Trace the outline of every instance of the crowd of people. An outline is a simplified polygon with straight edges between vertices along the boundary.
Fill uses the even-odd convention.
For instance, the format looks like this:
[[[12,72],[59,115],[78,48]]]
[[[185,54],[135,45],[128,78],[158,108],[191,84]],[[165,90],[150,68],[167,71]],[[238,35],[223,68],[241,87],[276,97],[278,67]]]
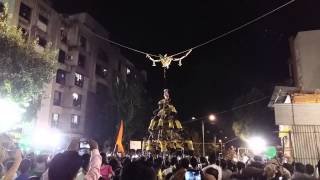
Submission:
[[[266,161],[257,155],[246,163],[240,162],[235,162],[231,160],[226,160],[218,158],[213,154],[206,158],[192,156],[184,157],[174,156],[170,157],[132,156],[119,157],[113,156],[108,156],[104,153],[99,151],[97,143],[92,140],[88,141],[90,148],[87,152],[79,154],[79,141],[75,140],[70,145],[66,151],[58,154],[51,158],[44,156],[27,156],[23,158],[21,151],[17,150],[12,155],[11,161],[4,160],[3,151],[0,151],[0,161],[1,167],[0,172],[0,180],[95,180],[203,180],[290,180],[310,180],[318,178],[319,169],[309,164],[305,165],[301,163],[281,163],[277,158]]]

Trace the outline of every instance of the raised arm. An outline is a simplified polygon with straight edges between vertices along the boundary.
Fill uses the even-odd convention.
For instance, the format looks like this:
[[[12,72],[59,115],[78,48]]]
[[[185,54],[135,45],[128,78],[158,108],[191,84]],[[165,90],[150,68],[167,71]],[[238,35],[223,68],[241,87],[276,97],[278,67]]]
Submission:
[[[19,167],[22,160],[22,154],[20,150],[18,149],[15,154],[15,159],[13,164],[11,168],[5,173],[3,178],[1,179],[4,180],[13,180],[15,175],[16,175],[16,171],[17,172]]]
[[[98,145],[96,141],[92,140],[89,141],[91,152],[91,157],[89,167],[89,169],[85,177],[85,180],[97,180],[101,177],[100,170],[102,162],[102,157],[101,157],[98,149]]]

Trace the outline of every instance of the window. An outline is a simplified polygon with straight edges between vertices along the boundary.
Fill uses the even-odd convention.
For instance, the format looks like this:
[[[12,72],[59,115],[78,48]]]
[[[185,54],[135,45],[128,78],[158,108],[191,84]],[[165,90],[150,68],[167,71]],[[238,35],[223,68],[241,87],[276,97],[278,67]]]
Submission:
[[[61,42],[66,43],[67,43],[67,34],[66,30],[62,27],[61,29],[60,27],[60,38]]]
[[[87,45],[87,39],[85,37],[81,36],[80,37],[80,47],[84,48],[85,49]]]
[[[81,95],[77,93],[73,93],[73,106],[79,108],[81,107],[81,103],[82,95]]]
[[[64,63],[66,58],[66,54],[65,51],[64,51],[60,49],[59,51],[58,58],[58,62],[63,63]]]
[[[86,56],[81,54],[79,54],[78,62],[78,66],[84,68],[85,66]]]
[[[106,52],[102,49],[99,49],[98,52],[97,56],[99,57],[97,58],[107,63],[109,63],[109,59]]]
[[[39,17],[37,18],[39,18],[37,24],[38,28],[45,32],[47,32],[47,28],[49,21],[47,18],[40,14],[39,13]]]
[[[128,67],[126,71],[127,75],[130,75],[131,73],[131,69],[129,68]]]
[[[116,78],[116,82],[118,86],[120,83],[120,79],[118,75]]]
[[[44,48],[45,48],[47,44],[47,40],[45,38],[38,36],[38,45]]]
[[[60,115],[58,113],[54,113],[52,114],[51,127],[56,128],[58,127]]]
[[[82,74],[76,73],[75,74],[75,85],[79,87],[83,87],[84,81],[84,76]]]
[[[61,104],[61,97],[62,93],[59,91],[54,91],[53,105],[58,106],[62,105]]]
[[[4,2],[0,2],[0,15],[3,11],[4,13],[4,7],[5,7],[3,3]]]
[[[20,9],[19,13],[20,17],[24,18],[25,20],[30,21],[31,15],[31,11],[32,11],[30,7],[23,3],[20,4]]]
[[[65,85],[66,79],[66,71],[59,69],[57,71],[56,82],[60,84]]]
[[[78,128],[80,124],[80,116],[78,115],[72,114],[71,119],[71,128]]]
[[[108,70],[102,66],[97,64],[96,65],[96,74],[101,77],[104,78],[106,78],[108,74]]]
[[[43,15],[39,14],[39,21],[46,25],[48,25],[49,21],[48,18],[44,17]]]

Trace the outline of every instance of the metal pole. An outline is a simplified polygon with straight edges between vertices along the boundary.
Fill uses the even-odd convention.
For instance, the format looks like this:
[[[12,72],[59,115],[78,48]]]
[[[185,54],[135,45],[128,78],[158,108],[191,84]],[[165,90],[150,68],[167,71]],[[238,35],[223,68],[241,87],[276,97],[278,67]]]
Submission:
[[[202,119],[202,149],[203,153],[202,151],[203,157],[205,157],[205,151],[204,138],[204,122]]]

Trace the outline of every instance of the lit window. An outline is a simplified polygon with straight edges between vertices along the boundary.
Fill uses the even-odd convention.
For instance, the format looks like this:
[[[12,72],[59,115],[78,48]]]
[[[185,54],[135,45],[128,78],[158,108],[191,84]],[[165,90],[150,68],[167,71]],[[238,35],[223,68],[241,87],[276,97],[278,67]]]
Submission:
[[[76,107],[80,108],[81,107],[81,103],[82,95],[81,95],[77,93],[73,93],[73,106]]]
[[[65,51],[64,51],[60,49],[59,51],[58,58],[58,62],[63,63],[64,63],[66,58],[66,54]]]
[[[20,7],[19,15],[23,18],[28,21],[30,21],[31,15],[31,11],[32,11],[30,7],[23,3],[22,4],[21,2]]]
[[[66,79],[66,71],[59,69],[58,68],[56,78],[56,82],[60,84],[65,85]]]
[[[58,106],[62,105],[61,104],[61,94],[63,94],[59,91],[54,91],[53,105]]]
[[[78,115],[73,114],[71,117],[71,128],[78,128],[80,124],[80,116]]]
[[[130,75],[131,71],[130,68],[127,68],[127,73],[126,71],[127,75]]]
[[[101,77],[104,78],[106,78],[108,74],[108,70],[102,66],[97,64],[96,67],[96,74]]]
[[[84,78],[82,74],[76,73],[75,74],[75,85],[79,87],[83,87],[84,82]]]
[[[116,78],[117,85],[118,84],[119,86],[120,82],[120,79],[118,75]]]
[[[56,128],[58,127],[59,121],[59,114],[58,113],[54,113],[52,114],[51,127]]]

